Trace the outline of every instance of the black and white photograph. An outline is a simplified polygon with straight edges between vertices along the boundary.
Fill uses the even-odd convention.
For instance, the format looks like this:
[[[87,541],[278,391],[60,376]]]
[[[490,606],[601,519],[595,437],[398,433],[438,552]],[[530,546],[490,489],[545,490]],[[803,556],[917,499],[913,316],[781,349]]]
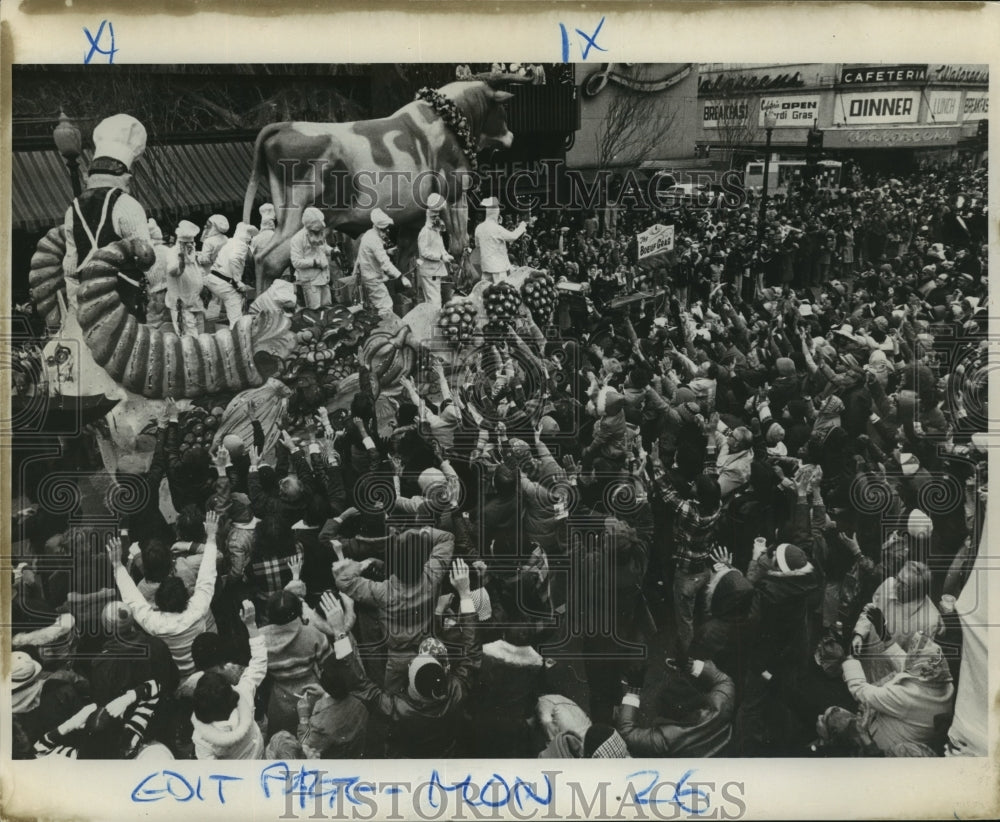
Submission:
[[[134,760],[131,803],[223,797],[227,776],[185,780],[184,760],[258,761],[264,794],[293,781],[296,762],[337,771],[358,760],[479,761],[487,771],[514,759],[573,773],[572,759],[629,759],[632,777],[673,759],[671,812],[743,817],[747,798],[730,784],[710,794],[684,782],[703,759],[841,761],[991,756],[986,541],[989,446],[989,94],[989,64],[925,61],[600,63],[601,28],[560,24],[566,60],[529,62],[117,62],[112,23],[94,20],[85,64],[17,62],[10,67],[10,222],[5,341],[9,402],[3,428],[9,502],[9,699],[10,757],[57,781],[84,760]],[[434,772],[450,802],[459,783]]]

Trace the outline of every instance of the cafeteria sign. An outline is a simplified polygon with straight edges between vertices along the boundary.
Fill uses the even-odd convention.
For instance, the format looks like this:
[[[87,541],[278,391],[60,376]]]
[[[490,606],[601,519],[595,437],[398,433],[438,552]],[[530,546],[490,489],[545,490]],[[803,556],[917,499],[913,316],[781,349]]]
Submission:
[[[637,256],[640,260],[658,253],[674,250],[674,226],[667,226],[656,224],[645,231],[637,234]]]

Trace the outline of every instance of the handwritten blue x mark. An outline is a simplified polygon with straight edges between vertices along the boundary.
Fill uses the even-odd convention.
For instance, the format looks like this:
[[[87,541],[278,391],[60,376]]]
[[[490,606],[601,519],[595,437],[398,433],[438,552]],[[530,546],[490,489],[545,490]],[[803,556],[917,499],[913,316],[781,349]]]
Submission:
[[[115,39],[113,26],[108,20],[102,20],[96,35],[93,35],[85,26],[83,30],[90,44],[90,50],[84,59],[84,64],[89,64],[96,54],[104,55],[108,57],[108,63],[112,65],[114,55],[117,50],[115,46]],[[102,42],[106,26],[110,39],[110,46],[107,48],[102,47]]]
[[[592,48],[605,53],[606,49],[597,44],[596,40],[604,24],[606,18],[603,16],[592,35],[588,35],[583,31],[577,28],[575,31],[582,39],[582,60],[586,61]],[[569,62],[569,54],[570,50],[568,33],[564,24],[559,23],[562,34],[562,62]]]

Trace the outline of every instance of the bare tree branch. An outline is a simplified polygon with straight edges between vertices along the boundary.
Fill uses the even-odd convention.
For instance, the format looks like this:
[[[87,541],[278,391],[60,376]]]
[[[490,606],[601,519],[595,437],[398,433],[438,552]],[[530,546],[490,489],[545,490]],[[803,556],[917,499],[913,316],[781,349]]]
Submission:
[[[676,119],[677,111],[667,97],[622,90],[614,96],[595,136],[598,167],[604,169],[619,166],[635,165],[651,158]]]
[[[731,167],[737,149],[754,143],[758,138],[760,130],[759,123],[760,97],[753,95],[734,95],[724,95],[704,101],[704,106],[712,108],[724,161],[727,167]]]

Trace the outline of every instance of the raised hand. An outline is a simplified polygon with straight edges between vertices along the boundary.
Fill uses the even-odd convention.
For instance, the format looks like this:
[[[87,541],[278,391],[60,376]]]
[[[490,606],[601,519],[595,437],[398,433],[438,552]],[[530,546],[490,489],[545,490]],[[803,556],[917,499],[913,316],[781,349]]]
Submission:
[[[293,580],[299,580],[303,563],[303,558],[301,554],[297,553],[287,559],[287,565],[292,575]],[[301,550],[301,546],[297,544],[297,549]]]
[[[451,583],[462,598],[467,597],[470,592],[470,583],[468,566],[462,558],[456,558],[453,562],[450,577]]]
[[[259,466],[261,459],[261,451],[255,446],[251,446],[248,451],[251,466],[255,467]]]
[[[213,455],[215,465],[222,473],[231,463],[229,451],[224,446],[220,444]]]
[[[323,610],[327,624],[333,629],[335,633],[346,633],[346,625],[345,612],[344,608],[332,592],[327,591],[322,594],[320,601]]]
[[[242,601],[240,614],[242,622],[252,631],[256,628],[256,612],[254,604],[251,600],[247,599]]]
[[[219,515],[215,510],[211,510],[206,513],[204,526],[208,538],[214,539],[218,531],[219,519]]]
[[[115,571],[122,566],[122,546],[121,539],[116,536],[108,538],[107,545],[107,551],[112,570]]]
[[[721,546],[717,546],[709,552],[712,558],[714,563],[732,567],[732,554],[723,547]]]

